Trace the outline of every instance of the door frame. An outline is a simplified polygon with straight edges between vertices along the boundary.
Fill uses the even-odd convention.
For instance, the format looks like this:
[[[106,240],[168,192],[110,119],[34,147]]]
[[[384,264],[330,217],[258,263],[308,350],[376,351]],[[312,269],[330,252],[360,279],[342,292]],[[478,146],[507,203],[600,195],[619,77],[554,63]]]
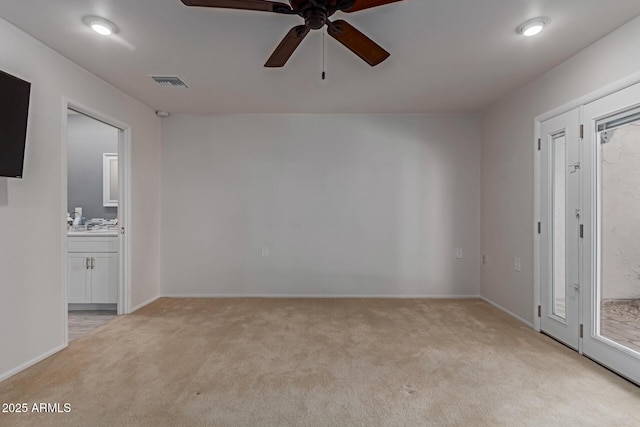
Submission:
[[[538,230],[538,224],[541,220],[541,190],[540,186],[541,172],[541,157],[538,148],[538,141],[541,137],[541,126],[542,122],[574,109],[580,108],[580,122],[584,124],[582,114],[582,106],[634,85],[640,82],[640,72],[636,72],[628,76],[549,111],[536,117],[534,124],[534,138],[532,146],[534,154],[534,211],[532,229],[534,245],[534,291],[533,322],[534,328],[537,332],[541,332],[541,319],[538,315],[538,308],[541,304],[541,276],[540,272],[541,264],[541,239]]]
[[[63,224],[61,229],[63,252],[62,266],[66,266],[68,248],[66,213],[68,209],[68,174],[67,170],[68,162],[67,148],[68,140],[68,109],[72,109],[89,117],[114,127],[118,129],[118,157],[119,203],[118,209],[119,229],[119,246],[118,263],[119,267],[117,313],[119,315],[131,313],[131,243],[129,237],[131,226],[131,179],[132,129],[130,125],[67,97],[62,98],[62,138],[64,145],[62,152],[62,204],[60,224]],[[66,267],[63,270],[63,295],[62,308],[64,312],[64,347],[68,346],[68,306],[67,271]]]

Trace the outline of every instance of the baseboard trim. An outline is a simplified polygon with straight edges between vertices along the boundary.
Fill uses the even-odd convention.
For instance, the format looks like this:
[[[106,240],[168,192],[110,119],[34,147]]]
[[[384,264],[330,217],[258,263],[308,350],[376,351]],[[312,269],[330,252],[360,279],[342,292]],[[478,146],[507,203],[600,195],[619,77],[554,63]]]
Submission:
[[[1,382],[34,365],[51,356],[67,347],[67,345],[63,344],[47,352],[22,364],[15,368],[4,373],[0,374],[0,382]]]
[[[340,294],[163,294],[162,297],[171,298],[272,298],[270,299],[283,298],[302,299],[306,298],[313,299],[353,299],[357,298],[370,299],[477,299],[482,298],[478,295],[389,295],[360,295],[354,294],[350,295]]]
[[[144,302],[137,305],[131,309],[131,313],[133,313],[138,310],[152,303],[162,296],[156,296]]]
[[[478,297],[484,301],[496,308],[502,311],[520,322],[524,324],[532,329],[534,329],[534,324],[524,319],[510,311],[498,304],[482,296]]]

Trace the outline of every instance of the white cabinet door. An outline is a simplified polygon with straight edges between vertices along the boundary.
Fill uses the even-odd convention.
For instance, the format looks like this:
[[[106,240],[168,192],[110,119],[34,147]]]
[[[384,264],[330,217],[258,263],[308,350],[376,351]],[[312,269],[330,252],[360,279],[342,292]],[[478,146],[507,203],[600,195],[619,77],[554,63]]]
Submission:
[[[91,290],[92,294],[91,299],[91,303],[117,303],[117,299],[118,291],[117,287],[118,283],[118,253],[92,253],[91,268],[92,277],[91,284]]]
[[[91,277],[90,262],[91,254],[87,253],[68,253],[68,303],[91,303]]]

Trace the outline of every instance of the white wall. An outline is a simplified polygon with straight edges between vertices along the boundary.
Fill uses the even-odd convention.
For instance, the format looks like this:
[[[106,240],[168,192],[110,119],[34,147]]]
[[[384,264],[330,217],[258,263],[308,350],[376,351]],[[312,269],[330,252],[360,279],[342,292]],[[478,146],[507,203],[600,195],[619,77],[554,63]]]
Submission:
[[[216,115],[207,117],[173,116],[163,121],[162,176],[162,294],[167,295],[227,295],[412,296],[469,296],[478,295],[479,271],[479,184],[480,180],[479,117],[466,115]],[[456,247],[464,249],[464,259],[455,260]],[[261,246],[269,247],[269,258],[261,258]]]
[[[481,295],[532,323],[534,310],[533,256],[534,240],[534,182],[534,123],[535,117],[634,73],[640,71],[640,56],[637,49],[640,44],[640,17],[627,24],[522,88],[518,90],[485,111],[482,122],[482,252],[488,256],[488,264],[482,267],[481,280]],[[518,273],[513,268],[515,256],[522,258],[522,271]]]
[[[134,306],[159,295],[159,179],[161,127],[152,110],[115,89],[61,56],[0,18],[0,69],[32,82],[32,91],[24,176],[22,180],[0,178],[0,344],[0,380],[64,345],[64,330],[63,269],[66,207],[63,202],[64,184],[63,152],[66,148],[62,125],[66,111],[63,107],[63,97],[68,97],[78,103],[133,126],[132,180],[133,214],[131,227],[132,251],[132,301]]]

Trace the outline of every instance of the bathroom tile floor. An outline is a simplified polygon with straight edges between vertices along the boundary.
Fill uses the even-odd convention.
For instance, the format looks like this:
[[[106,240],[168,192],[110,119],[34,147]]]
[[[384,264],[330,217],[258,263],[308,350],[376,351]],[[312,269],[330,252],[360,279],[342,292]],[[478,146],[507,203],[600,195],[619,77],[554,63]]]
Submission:
[[[112,320],[116,318],[116,311],[69,311],[68,316],[68,322],[69,342],[79,338],[102,326]]]

